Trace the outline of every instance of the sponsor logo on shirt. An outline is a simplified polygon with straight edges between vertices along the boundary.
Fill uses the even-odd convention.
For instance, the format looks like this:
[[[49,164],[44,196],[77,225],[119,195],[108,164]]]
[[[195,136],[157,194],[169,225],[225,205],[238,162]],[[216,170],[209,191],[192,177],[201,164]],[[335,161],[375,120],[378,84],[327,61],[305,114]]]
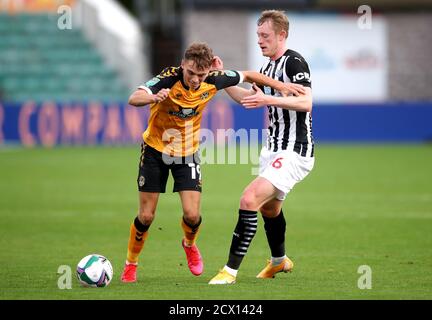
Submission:
[[[293,82],[297,82],[300,81],[305,80],[309,82],[310,82],[310,77],[309,73],[305,72],[301,72],[297,73],[297,74],[293,76]]]
[[[186,119],[191,118],[199,114],[198,113],[197,110],[196,112],[197,107],[193,108],[184,108],[179,106],[179,111],[169,111],[169,114],[172,115],[176,116],[182,119]]]

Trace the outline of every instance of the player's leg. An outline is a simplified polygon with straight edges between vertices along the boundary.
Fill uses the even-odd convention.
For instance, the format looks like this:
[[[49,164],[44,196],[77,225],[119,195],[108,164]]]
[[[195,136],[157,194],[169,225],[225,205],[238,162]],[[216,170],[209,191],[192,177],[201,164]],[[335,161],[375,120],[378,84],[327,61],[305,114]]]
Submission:
[[[261,206],[260,211],[263,217],[266,235],[271,252],[271,257],[266,266],[257,276],[257,278],[272,278],[277,272],[286,272],[291,271],[293,267],[293,262],[285,255],[285,239],[286,223],[282,209],[282,200],[275,198]]]
[[[238,219],[233,235],[227,266],[228,267],[234,270],[238,270],[243,259],[246,254],[252,240],[255,235],[257,228],[257,210],[265,203],[272,199],[278,191],[269,181],[261,177],[257,177],[245,189],[240,200],[240,205]]]
[[[260,211],[264,221],[264,227],[266,234],[271,253],[273,258],[281,257],[285,256],[285,240],[286,222],[283,213],[282,209],[282,205],[283,201],[275,198],[261,206]]]
[[[159,193],[139,192],[139,211],[137,216],[131,224],[130,229],[128,243],[127,257],[124,270],[120,279],[124,282],[136,282],[136,272],[138,264],[138,259],[148,235],[148,230],[154,218],[159,195]]]
[[[304,179],[312,169],[314,164],[314,159],[305,157],[291,151],[284,151],[279,153],[275,153],[270,156],[271,162],[260,172],[260,176],[266,179],[274,185],[279,191],[275,198],[262,206],[261,210],[264,220],[267,239],[272,253],[272,257],[265,267],[257,276],[259,278],[273,278],[276,273],[292,271],[293,263],[285,254],[285,247],[284,249],[286,224],[281,207],[281,203],[296,184]]]
[[[137,216],[131,224],[130,228],[128,244],[127,258],[124,270],[121,279],[124,282],[136,282],[136,271],[138,263],[138,257],[144,246],[144,243],[148,236],[148,230],[154,218],[159,197],[159,194],[165,192],[165,188],[168,177],[169,168],[163,164],[161,154],[155,150],[143,144],[141,149],[141,153],[137,183],[138,183],[139,199],[139,210]]]
[[[181,225],[184,233],[184,237],[182,241],[182,245],[185,251],[189,269],[190,269],[191,273],[197,276],[203,273],[203,262],[202,257],[196,243],[201,223],[200,206],[200,201],[201,193],[196,191],[179,191],[183,209],[183,215]]]
[[[139,192],[139,211],[137,216],[131,225],[130,230],[130,235],[128,243],[127,264],[137,264],[139,255],[143,248],[144,243],[148,236],[148,230],[154,218],[159,197],[159,193],[153,192]]]
[[[257,212],[264,204],[271,200],[275,198],[279,191],[270,181],[264,178],[259,176],[252,181],[245,189],[241,197],[240,202],[240,209],[244,210],[253,211]]]
[[[190,246],[194,245],[199,232],[199,228],[202,219],[200,213],[200,205],[201,193],[196,191],[180,191],[179,193],[181,200],[183,212],[183,215],[181,223],[184,234],[184,241],[185,245]]]
[[[174,180],[174,185],[173,192],[179,192],[182,205],[183,213],[181,224],[184,234],[182,241],[182,245],[186,254],[189,268],[193,275],[200,275],[203,271],[203,264],[202,257],[196,244],[196,240],[199,232],[199,228],[201,224],[200,204],[201,196],[201,172],[198,157],[193,156],[182,160],[185,162],[178,164],[173,164],[171,170]]]
[[[262,205],[275,197],[278,191],[269,181],[261,177],[258,177],[248,185],[244,191],[240,201],[240,206],[238,220],[233,235],[228,260],[225,266],[220,273],[210,280],[209,284],[227,284],[234,283],[237,275],[237,272],[255,234],[257,229],[257,211]]]

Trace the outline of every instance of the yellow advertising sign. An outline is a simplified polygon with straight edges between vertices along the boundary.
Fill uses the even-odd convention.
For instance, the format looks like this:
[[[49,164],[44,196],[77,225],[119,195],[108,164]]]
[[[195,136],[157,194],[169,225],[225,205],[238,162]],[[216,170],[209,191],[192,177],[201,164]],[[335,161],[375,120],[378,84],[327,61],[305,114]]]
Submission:
[[[57,12],[58,8],[63,5],[73,6],[77,0],[0,0],[0,12],[16,13],[23,12]]]

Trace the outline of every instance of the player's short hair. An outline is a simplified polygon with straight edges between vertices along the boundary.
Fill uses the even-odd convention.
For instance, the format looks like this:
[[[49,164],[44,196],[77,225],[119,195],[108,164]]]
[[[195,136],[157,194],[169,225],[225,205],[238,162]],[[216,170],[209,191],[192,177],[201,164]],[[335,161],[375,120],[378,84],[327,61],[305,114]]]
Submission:
[[[197,42],[190,45],[188,49],[185,51],[184,58],[186,60],[191,60],[195,62],[197,69],[202,70],[207,69],[211,67],[214,55],[212,49],[205,43],[201,42]]]
[[[289,23],[288,18],[285,13],[284,11],[276,10],[266,10],[261,13],[261,15],[257,22],[258,27],[264,23],[264,22],[268,21],[272,21],[273,27],[276,33],[283,31],[287,32],[286,33],[286,37],[288,37],[289,29]]]

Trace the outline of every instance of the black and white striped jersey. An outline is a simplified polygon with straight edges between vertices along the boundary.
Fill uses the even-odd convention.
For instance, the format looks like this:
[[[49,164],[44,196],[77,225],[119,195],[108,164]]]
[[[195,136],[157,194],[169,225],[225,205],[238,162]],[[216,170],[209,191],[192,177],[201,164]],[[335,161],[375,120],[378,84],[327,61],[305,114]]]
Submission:
[[[283,150],[291,150],[305,157],[314,157],[314,145],[312,133],[312,118],[310,112],[298,112],[284,109],[272,106],[267,106],[268,110],[269,124],[267,132],[267,146],[268,150],[275,152]],[[300,84],[304,86],[311,87],[310,71],[307,63],[301,55],[295,51],[288,49],[280,58],[274,61],[270,60],[263,65],[260,72],[274,79],[284,82],[288,82]],[[264,94],[279,96],[281,94],[270,87],[263,87]]]

